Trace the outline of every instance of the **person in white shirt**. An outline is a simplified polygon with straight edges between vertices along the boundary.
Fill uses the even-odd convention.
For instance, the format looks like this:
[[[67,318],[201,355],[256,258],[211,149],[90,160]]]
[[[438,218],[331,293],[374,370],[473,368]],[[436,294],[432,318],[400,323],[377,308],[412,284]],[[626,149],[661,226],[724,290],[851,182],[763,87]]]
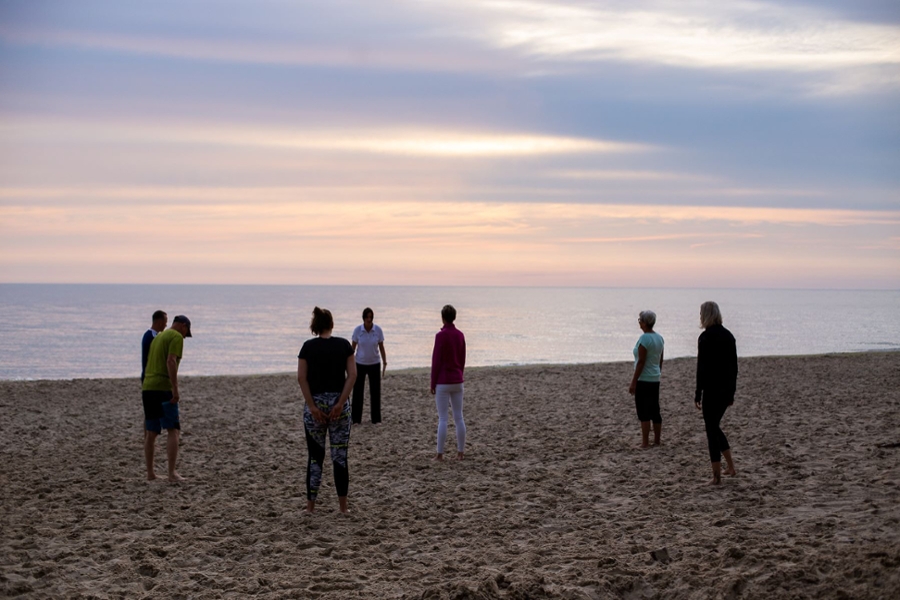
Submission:
[[[355,328],[351,338],[352,347],[356,355],[357,377],[352,396],[352,423],[357,424],[361,423],[363,411],[365,381],[368,376],[370,389],[370,398],[371,420],[373,424],[381,423],[381,379],[384,374],[387,365],[383,333],[380,327],[374,323],[374,313],[372,309],[367,307],[362,312],[363,323]]]

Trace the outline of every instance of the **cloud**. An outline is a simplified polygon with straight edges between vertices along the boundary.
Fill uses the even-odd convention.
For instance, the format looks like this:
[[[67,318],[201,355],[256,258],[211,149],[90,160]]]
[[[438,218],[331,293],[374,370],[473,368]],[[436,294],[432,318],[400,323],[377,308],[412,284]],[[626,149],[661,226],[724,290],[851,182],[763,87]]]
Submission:
[[[46,120],[29,121],[18,119],[0,124],[5,145],[21,142],[99,142],[216,145],[239,147],[279,148],[306,151],[349,152],[430,157],[489,157],[590,153],[631,153],[653,150],[653,146],[625,142],[524,133],[500,133],[417,128],[400,126],[387,129],[319,129],[299,130],[254,128],[231,125],[209,126],[194,124],[151,125],[130,123]]]
[[[548,175],[582,181],[636,181],[645,182],[649,181],[698,182],[708,182],[719,180],[712,176],[660,171],[634,170],[620,170],[599,169],[595,170],[562,170],[548,173]]]
[[[247,215],[248,222],[259,222],[261,227],[279,229],[283,225],[274,214],[309,221],[319,214],[333,217],[338,229],[348,222],[371,220],[370,213],[386,222],[375,231],[396,233],[408,225],[417,235],[432,232],[424,224],[436,214],[450,215],[433,224],[451,228],[455,222],[470,228],[494,221],[508,223],[529,223],[531,228],[545,229],[543,224],[556,223],[560,232],[569,232],[575,240],[605,239],[601,236],[578,236],[577,231],[587,224],[616,221],[682,223],[724,223],[730,226],[747,226],[759,224],[808,225],[835,227],[862,225],[900,226],[900,210],[856,210],[848,209],[644,204],[592,204],[549,202],[482,202],[387,200],[387,196],[406,193],[415,197],[415,187],[411,191],[400,186],[373,189],[386,197],[377,203],[362,198],[373,188],[343,184],[331,186],[291,187],[189,187],[167,186],[97,187],[0,187],[0,214],[9,219],[39,215],[34,224],[51,214],[66,215],[66,219],[75,219],[80,211],[92,215],[120,212],[124,215],[158,208],[176,207],[199,218],[224,215]],[[638,241],[642,236],[627,236]]]
[[[116,273],[114,281],[150,282],[155,277],[197,282],[298,283],[345,283],[352,272],[357,284],[420,284],[530,283],[546,285],[639,285],[636,274],[653,279],[657,286],[712,282],[711,277],[751,286],[798,281],[813,272],[828,272],[830,278],[858,279],[863,264],[874,285],[884,285],[900,264],[895,232],[900,222],[900,210],[883,212],[705,207],[493,203],[332,201],[326,196],[287,189],[257,191],[134,188],[106,191],[118,195],[119,203],[84,203],[78,199],[97,196],[101,190],[82,190],[67,196],[63,190],[45,190],[56,202],[33,206],[29,200],[41,195],[40,190],[3,190],[0,216],[5,231],[0,244],[0,279],[7,281],[73,280],[98,281],[98,273]],[[204,203],[167,204],[166,199],[213,195]],[[184,274],[153,268],[172,261],[186,266]],[[702,250],[710,244],[717,245],[714,254]]]
[[[840,21],[832,15],[809,9],[756,2],[656,2],[606,8],[583,4],[568,5],[530,0],[496,0],[487,2],[468,2],[471,11],[491,15],[486,41],[502,48],[514,48],[538,56],[579,60],[602,60],[619,59],[631,62],[650,62],[682,67],[812,71],[873,65],[900,65],[900,26]]]
[[[0,38],[8,44],[79,48],[190,60],[222,62],[236,64],[298,66],[322,66],[351,68],[463,72],[499,72],[513,66],[513,62],[498,55],[491,57],[483,53],[453,51],[436,47],[415,49],[412,45],[369,43],[362,45],[351,41],[331,40],[308,42],[292,40],[272,40],[261,37],[239,40],[211,37],[203,38],[154,33],[124,33],[41,27],[14,28],[9,26],[0,26]]]
[[[712,0],[609,2],[556,2],[545,0],[439,0],[425,3],[397,2],[381,11],[372,11],[370,3],[341,3],[340,7],[306,4],[263,3],[251,15],[237,6],[220,14],[191,11],[189,21],[175,23],[162,8],[155,16],[163,31],[136,27],[128,14],[110,10],[101,25],[37,18],[0,26],[0,35],[7,44],[73,47],[184,59],[245,64],[310,66],[523,75],[567,74],[572,66],[586,68],[595,63],[615,63],[736,72],[766,71],[807,74],[809,88],[819,93],[853,93],[900,86],[900,25],[852,21],[829,9],[755,1],[723,2]]]

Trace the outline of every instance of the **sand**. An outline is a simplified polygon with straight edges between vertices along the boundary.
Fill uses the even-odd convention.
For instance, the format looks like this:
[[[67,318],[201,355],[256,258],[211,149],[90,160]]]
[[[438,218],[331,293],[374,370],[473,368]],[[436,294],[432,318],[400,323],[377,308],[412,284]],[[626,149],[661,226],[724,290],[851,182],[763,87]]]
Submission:
[[[304,516],[306,449],[301,427],[299,391],[294,375],[186,378],[182,385],[182,484],[144,481],[140,393],[137,380],[0,382],[0,463],[3,520],[0,541],[0,594],[30,598],[511,598],[900,598],[900,377],[900,352],[742,359],[737,401],[722,421],[740,473],[711,488],[702,420],[692,403],[694,359],[667,361],[662,379],[663,447],[638,450],[639,428],[629,394],[630,363],[468,369],[465,411],[469,435],[466,461],[433,463],[436,417],[425,370],[389,373],[384,386],[384,424],[355,426],[350,441],[350,516],[339,515],[329,464],[315,516]],[[158,471],[166,470],[162,443],[157,451]]]

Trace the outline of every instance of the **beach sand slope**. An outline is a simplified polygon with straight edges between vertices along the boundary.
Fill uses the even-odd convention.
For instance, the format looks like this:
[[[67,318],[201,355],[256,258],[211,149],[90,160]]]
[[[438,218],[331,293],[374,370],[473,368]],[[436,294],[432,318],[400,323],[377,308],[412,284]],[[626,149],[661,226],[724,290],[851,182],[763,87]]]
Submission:
[[[639,451],[639,428],[628,391],[630,363],[469,369],[464,406],[469,438],[466,461],[434,463],[436,416],[425,370],[389,373],[384,383],[383,424],[354,426],[350,451],[350,516],[339,515],[329,463],[315,516],[304,516],[306,456],[299,389],[294,375],[185,378],[182,384],[182,484],[144,481],[140,390],[136,380],[0,382],[0,479],[2,511],[0,542],[0,594],[26,598],[425,598],[429,599],[624,598],[898,598],[900,587],[900,352],[741,359],[738,398],[723,420],[739,474],[712,488],[702,419],[693,405],[694,359],[666,361],[662,379],[663,447]],[[165,473],[164,444],[157,445],[157,473]]]

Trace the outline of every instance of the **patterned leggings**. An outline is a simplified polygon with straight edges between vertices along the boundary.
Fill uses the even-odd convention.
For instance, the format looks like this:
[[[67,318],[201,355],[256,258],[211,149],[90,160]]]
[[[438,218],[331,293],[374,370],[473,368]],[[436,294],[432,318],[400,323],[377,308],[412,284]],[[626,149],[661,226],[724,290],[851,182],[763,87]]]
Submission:
[[[336,490],[339,497],[347,497],[349,481],[348,460],[348,450],[351,426],[351,405],[349,401],[344,404],[340,417],[336,420],[321,424],[313,418],[307,406],[304,406],[304,425],[309,456],[306,479],[308,500],[316,501],[322,477],[322,470],[325,457],[326,431],[330,439],[331,455]],[[313,401],[320,410],[328,415],[340,397],[340,393],[325,393],[313,395]]]

